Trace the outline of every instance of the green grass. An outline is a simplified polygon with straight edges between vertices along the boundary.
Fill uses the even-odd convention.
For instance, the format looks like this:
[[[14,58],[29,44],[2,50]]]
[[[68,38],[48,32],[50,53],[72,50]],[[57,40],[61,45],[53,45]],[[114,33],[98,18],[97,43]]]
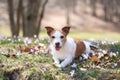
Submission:
[[[23,42],[12,43],[4,41],[3,42],[1,41],[2,44],[0,44],[0,79],[3,80],[9,79],[12,80],[16,80],[14,79],[19,78],[21,80],[95,80],[110,80],[115,79],[119,80],[120,78],[120,67],[112,68],[111,65],[105,66],[107,67],[100,68],[94,67],[93,69],[93,63],[96,66],[91,60],[88,60],[81,64],[78,63],[77,67],[73,68],[69,66],[65,68],[58,68],[52,65],[53,61],[52,57],[51,55],[47,53],[43,53],[38,55],[34,54],[29,54],[29,52],[22,52],[22,55],[16,58],[14,58],[6,57],[5,55],[1,54],[2,52],[7,53],[8,48],[9,49],[11,49],[15,52],[19,51],[18,50],[18,46],[21,45],[23,47],[38,46],[35,44],[33,44],[26,46],[25,45]],[[120,44],[118,43],[119,44],[112,46],[114,45],[100,45],[102,49],[108,48],[108,47],[114,52],[119,51]],[[110,58],[112,59],[110,63],[111,64],[112,64],[116,63],[119,59],[120,56],[117,56],[117,58]],[[74,76],[71,76],[70,73],[73,69],[75,71]],[[48,45],[48,42],[44,41],[41,41],[41,43]],[[109,61],[107,60],[103,60],[103,63]],[[80,69],[82,68],[86,69],[84,70]],[[103,65],[108,65],[106,64],[105,64]],[[104,77],[103,75],[104,73]],[[79,63],[79,60],[78,61]]]
[[[110,32],[106,33],[106,32],[101,33],[103,32],[100,33],[99,31],[99,33],[95,32],[81,32],[77,30],[71,30],[69,35],[67,36],[71,37],[75,37],[83,39],[92,39],[90,38],[95,39],[102,40],[103,39],[116,40],[120,41],[120,36],[119,38],[120,34],[120,33]],[[0,36],[11,36],[10,28],[7,26],[0,26]],[[39,35],[39,37],[47,37],[47,35],[45,29],[42,29],[42,30]],[[20,36],[22,36],[22,31],[20,31]],[[6,29],[6,27],[7,27],[7,28]]]

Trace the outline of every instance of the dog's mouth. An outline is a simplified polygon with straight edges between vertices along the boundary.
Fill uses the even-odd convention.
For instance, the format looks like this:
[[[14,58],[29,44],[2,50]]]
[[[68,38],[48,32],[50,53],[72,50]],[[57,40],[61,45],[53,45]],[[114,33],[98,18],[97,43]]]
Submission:
[[[58,52],[61,48],[60,46],[55,46],[55,48]]]

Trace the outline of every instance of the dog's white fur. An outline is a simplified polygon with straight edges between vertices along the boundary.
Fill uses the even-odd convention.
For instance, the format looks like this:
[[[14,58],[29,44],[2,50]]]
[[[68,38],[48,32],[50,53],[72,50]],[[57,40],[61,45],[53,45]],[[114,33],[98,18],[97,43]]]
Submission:
[[[66,39],[65,43],[63,43],[60,37],[61,35],[65,35],[60,32],[62,31],[56,30],[55,29],[54,33],[53,33],[50,35],[56,37],[51,41],[50,45],[51,51],[52,56],[53,54],[54,63],[56,66],[61,67],[65,67],[71,63],[75,57],[76,48],[77,46],[74,40],[74,39],[66,37]],[[83,56],[85,55],[88,55],[90,52],[90,44],[89,43],[84,41],[85,47],[86,48],[84,53]],[[59,51],[55,49],[55,43],[58,42],[59,42],[61,47],[61,49]],[[85,57],[88,58],[87,56]],[[59,62],[62,61],[61,63]]]
[[[53,60],[54,58],[55,64],[59,67],[64,67],[71,63],[73,59],[75,56],[76,44],[75,44],[73,39],[69,38],[67,38],[67,40],[63,47],[59,50],[61,51],[56,51],[54,48],[53,44],[50,44],[51,49],[51,53],[53,56]],[[60,60],[63,60],[63,63],[62,61],[60,65]]]

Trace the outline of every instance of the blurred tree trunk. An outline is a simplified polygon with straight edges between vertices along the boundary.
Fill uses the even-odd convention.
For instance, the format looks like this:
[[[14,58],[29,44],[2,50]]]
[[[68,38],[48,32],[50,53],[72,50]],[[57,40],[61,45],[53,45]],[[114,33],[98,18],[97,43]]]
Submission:
[[[26,24],[25,22],[26,26],[24,27],[24,31],[25,31],[23,36],[26,37],[26,36],[29,37],[33,37],[35,35],[35,31],[36,27],[38,14],[41,1],[42,0],[35,0],[37,1],[32,0],[28,0],[27,9],[27,11],[23,13],[25,14],[24,18],[25,16],[25,20]]]
[[[104,20],[108,21],[108,16],[107,18],[108,14],[108,6],[106,1],[103,2],[104,6],[103,8],[104,12]]]
[[[66,8],[66,22],[67,26],[70,26],[70,10],[68,6]]]
[[[23,0],[19,0],[18,3],[17,11],[16,11],[17,13],[15,18],[14,11],[14,5],[16,4],[12,4],[15,2],[12,0],[7,0],[8,6],[9,17],[11,29],[12,35],[13,37],[14,35],[19,36],[20,26],[21,26],[21,22],[22,20],[23,36],[26,37],[34,37],[32,36],[36,35],[38,36],[39,34],[41,23],[42,20],[44,15],[45,9],[46,3],[47,5],[48,0],[27,0],[27,6],[24,5]],[[16,22],[15,20],[16,17]]]
[[[64,5],[65,5],[66,13],[66,25],[69,26],[70,26],[70,15],[71,5],[70,7],[71,3],[71,0],[69,1],[70,0],[65,0]]]
[[[28,0],[27,9],[26,13],[24,9],[22,12],[23,24],[24,28],[23,26],[23,36],[26,37],[26,36],[29,37],[34,37],[32,36],[37,35],[38,37],[39,33],[41,24],[42,18],[43,20],[43,16],[45,9],[45,7],[48,1],[49,0],[35,0],[37,1],[32,0]],[[42,2],[43,1],[45,2]]]
[[[39,16],[38,21],[38,26],[37,24],[35,33],[37,36],[39,35],[41,23],[44,16],[46,4],[48,3],[48,0],[44,0],[44,1],[41,6],[40,13],[39,11],[39,15],[38,18]]]
[[[22,1],[24,0],[19,0],[18,6],[17,9],[17,22],[16,24],[17,28],[16,30],[18,33],[19,36],[20,29],[20,25],[21,27],[20,22],[22,9]]]
[[[14,16],[14,9],[13,0],[7,0],[8,6],[8,10],[9,16],[10,26],[12,34],[12,36],[18,36],[19,34],[19,32],[17,30],[18,27],[16,26]]]
[[[92,15],[95,16],[96,16],[96,4],[97,0],[91,0],[92,11]]]
[[[26,34],[29,32],[26,32],[27,26],[26,28],[27,24],[25,17],[25,9],[23,4],[23,0],[21,0],[21,9],[22,7],[21,11],[22,21],[22,25],[23,35],[24,37],[28,35]]]

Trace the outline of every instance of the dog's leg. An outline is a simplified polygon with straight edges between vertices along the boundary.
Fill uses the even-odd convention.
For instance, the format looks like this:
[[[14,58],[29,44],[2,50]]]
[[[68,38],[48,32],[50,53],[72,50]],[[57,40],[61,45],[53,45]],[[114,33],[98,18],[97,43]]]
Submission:
[[[54,63],[52,64],[55,66],[60,67],[60,63],[59,59],[53,56]]]
[[[59,59],[53,56],[53,59],[55,64],[59,64],[60,63]]]
[[[61,67],[65,67],[72,62],[74,57],[70,55],[58,66]]]

